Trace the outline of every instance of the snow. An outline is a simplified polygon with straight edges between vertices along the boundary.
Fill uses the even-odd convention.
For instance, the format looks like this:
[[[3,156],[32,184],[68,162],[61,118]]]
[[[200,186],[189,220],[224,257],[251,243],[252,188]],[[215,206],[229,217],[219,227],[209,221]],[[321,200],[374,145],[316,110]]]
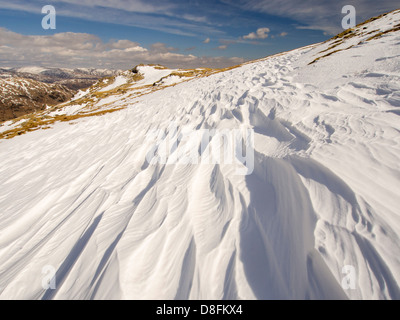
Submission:
[[[73,124],[57,123],[51,129],[32,132],[0,143],[0,298],[5,299],[357,299],[400,299],[400,265],[400,162],[399,81],[400,33],[394,32],[331,55],[309,65],[330,43],[319,44],[264,59],[224,72],[178,84],[137,98],[125,96],[130,107],[106,115],[75,120]],[[242,128],[254,130],[255,155],[254,172],[247,176],[235,174],[235,167],[229,164],[149,164],[145,157],[155,144],[148,133],[161,128],[167,141],[180,133],[212,128],[221,130]],[[56,290],[44,289],[42,284],[46,265],[56,269]],[[355,269],[355,289],[346,290],[341,286],[347,265]],[[171,72],[141,66],[145,76],[142,85]],[[198,141],[183,139],[174,151],[199,150]],[[373,23],[373,28],[384,28],[397,12]],[[108,97],[106,102],[116,106],[119,102]],[[171,122],[177,126],[177,132],[170,130]]]
[[[74,101],[82,98],[87,95],[90,91],[90,88],[89,88],[85,90],[79,90],[71,100],[72,101]]]
[[[48,70],[48,69],[40,67],[34,66],[30,66],[32,67],[24,67],[17,69],[17,73],[18,72],[26,73],[39,74],[44,71]]]
[[[127,83],[128,79],[123,75],[118,75],[120,76],[116,76],[113,82],[109,85],[103,88],[100,92],[104,92],[112,90]]]
[[[181,77],[174,75],[170,76],[166,77],[168,78],[163,79],[162,84],[166,86],[167,86],[171,85],[176,84],[185,80],[185,77]]]
[[[176,70],[170,69],[158,69],[153,66],[149,66],[145,65],[147,66],[138,66],[137,69],[139,73],[143,75],[143,80],[141,80],[135,83],[131,88],[137,88],[143,86],[151,85],[158,81],[162,78],[167,76],[171,74],[171,72]]]

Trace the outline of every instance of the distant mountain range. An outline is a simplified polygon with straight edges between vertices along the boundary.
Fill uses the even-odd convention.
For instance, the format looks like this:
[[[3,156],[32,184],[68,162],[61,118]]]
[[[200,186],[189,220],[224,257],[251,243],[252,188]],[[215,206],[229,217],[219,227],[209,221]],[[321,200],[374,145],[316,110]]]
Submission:
[[[78,69],[56,68],[45,68],[34,66],[33,67],[11,68],[0,68],[0,122],[12,119],[37,111],[45,110],[47,106],[53,106],[71,99],[78,90],[87,88],[91,86],[101,78],[113,76],[120,72],[115,70],[80,68]]]
[[[0,79],[0,122],[16,118],[37,111],[45,110],[47,106],[53,106],[71,99],[74,95],[75,91],[57,83],[49,84],[31,79],[16,77],[10,77],[6,79]]]
[[[73,69],[63,68],[45,68],[34,66],[29,67],[11,68],[0,68],[0,78],[4,78],[17,77],[31,79],[46,83],[62,85],[72,90],[76,90],[88,88],[95,83],[98,79],[115,75],[121,71],[119,70],[96,69],[90,68],[77,68]]]

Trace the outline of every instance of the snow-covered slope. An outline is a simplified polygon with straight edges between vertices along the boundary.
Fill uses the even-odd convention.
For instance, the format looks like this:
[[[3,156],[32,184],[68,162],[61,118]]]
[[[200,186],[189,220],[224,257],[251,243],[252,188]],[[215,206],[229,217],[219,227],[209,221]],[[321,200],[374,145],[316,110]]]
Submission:
[[[0,125],[0,139],[5,138],[9,138],[43,128],[47,128],[56,121],[67,121],[74,120],[81,117],[85,117],[113,112],[128,107],[137,102],[135,98],[150,94],[169,87],[201,77],[205,77],[228,69],[209,69],[205,68],[191,69],[169,69],[159,65],[140,65],[128,71],[118,73],[117,75],[100,79],[91,87],[85,90],[79,90],[77,94],[69,101],[33,114],[26,115]],[[8,80],[0,80],[0,91],[1,89],[1,81],[8,83],[16,80],[10,79]],[[26,82],[36,82],[32,80],[26,80]],[[11,96],[6,99],[13,99]]]
[[[399,9],[353,30],[354,36],[346,38],[347,33],[331,41],[267,58],[222,72],[215,72],[172,86],[145,85],[141,87],[120,78],[111,91],[100,92],[108,83],[99,84],[73,102],[60,109],[55,121],[66,119],[74,122],[50,122],[51,129],[32,132],[0,142],[0,298],[7,299],[292,299],[400,299],[400,121],[400,33],[396,28],[400,15]],[[171,154],[194,152],[201,161],[207,153],[201,147],[202,138],[194,134],[204,129],[235,130],[239,128],[254,130],[254,169],[250,175],[237,175],[235,166],[228,163],[149,163],[147,155],[154,150],[153,130],[161,130],[158,150],[161,154],[163,144],[180,136],[180,143],[168,150]],[[55,269],[55,288],[43,289],[43,280]],[[89,107],[102,111],[101,116],[83,116]],[[355,288],[346,289],[343,279]]]

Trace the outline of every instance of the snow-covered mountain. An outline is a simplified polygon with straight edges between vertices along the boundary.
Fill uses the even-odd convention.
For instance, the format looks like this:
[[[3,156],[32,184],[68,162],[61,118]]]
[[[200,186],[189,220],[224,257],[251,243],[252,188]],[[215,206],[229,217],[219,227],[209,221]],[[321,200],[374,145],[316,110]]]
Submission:
[[[40,110],[45,110],[47,106],[52,106],[70,100],[75,94],[80,89],[84,90],[91,86],[100,79],[107,77],[112,77],[122,72],[103,69],[89,69],[81,68],[77,69],[57,68],[27,67],[21,68],[0,68],[0,122],[7,120],[16,118]]]
[[[95,69],[93,68],[77,68],[73,69],[69,68],[46,68],[35,66],[29,66],[31,67],[8,68],[0,68],[0,78],[7,79],[11,77],[25,78],[47,83],[63,85],[72,90],[77,90],[90,87],[92,85],[101,78],[113,76],[121,72],[121,70]]]
[[[1,139],[0,152],[0,297],[4,299],[394,299],[400,298],[400,83],[400,9],[369,21],[326,42],[269,57],[226,70],[171,70],[158,66],[141,66],[101,81],[69,102],[14,123],[8,122],[0,126]],[[247,158],[247,175],[237,171],[243,154],[234,152],[235,161],[206,161],[221,141],[217,135],[204,136],[209,132],[252,132],[248,140],[241,139],[237,145],[254,145],[254,158]]]
[[[15,77],[11,77],[6,79],[0,79],[0,122],[15,118],[41,110],[45,110],[49,106],[56,105],[69,100],[75,95],[73,91],[61,85],[55,84],[48,84],[41,82],[35,80]]]
[[[111,70],[107,69],[83,68],[73,68],[75,69],[67,68],[49,68],[37,67],[33,66],[31,67],[12,68],[13,71],[22,73],[41,74],[55,75],[73,78],[77,75],[87,75],[99,77],[111,76],[115,74],[116,71]]]

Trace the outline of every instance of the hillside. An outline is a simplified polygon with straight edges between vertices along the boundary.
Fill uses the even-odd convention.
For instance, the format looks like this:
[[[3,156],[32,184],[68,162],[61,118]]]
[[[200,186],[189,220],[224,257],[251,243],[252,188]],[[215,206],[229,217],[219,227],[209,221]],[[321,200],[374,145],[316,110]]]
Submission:
[[[113,76],[119,73],[121,70],[94,69],[92,68],[78,68],[74,69],[64,68],[45,68],[34,66],[29,67],[11,68],[0,68],[0,78],[4,79],[15,78],[22,78],[34,80],[50,84],[55,84],[62,85],[71,90],[87,89],[101,78]]]
[[[53,107],[37,109],[44,111],[35,112],[25,115],[4,123],[0,127],[0,138],[10,138],[43,128],[49,128],[49,125],[59,121],[67,121],[118,111],[129,106],[135,98],[150,94],[168,87],[174,86],[180,83],[189,81],[196,78],[204,77],[228,70],[226,69],[210,69],[206,68],[190,69],[169,69],[163,66],[157,65],[139,65],[132,69],[124,72],[119,72],[117,75],[103,78],[99,80],[91,87],[85,90],[81,90],[74,95],[67,103],[55,105]]]
[[[46,110],[46,106],[50,107],[70,100],[76,93],[79,89],[86,89],[102,78],[117,75],[120,71],[107,70],[103,69],[86,69],[82,68],[78,69],[56,68],[26,67],[20,68],[0,68],[0,122],[13,119],[39,111]]]
[[[400,108],[400,9],[371,20],[328,41],[265,58],[228,69],[169,70],[161,66],[140,66],[99,81],[89,89],[78,93],[70,102],[0,125],[0,299],[400,299]],[[209,132],[237,132],[250,134],[234,140],[236,146],[254,146],[254,159],[248,151],[244,167],[242,149],[232,152],[233,161],[211,161],[216,149],[227,141],[216,135],[208,137]],[[43,278],[49,268],[55,270],[56,288],[43,288]],[[350,266],[354,270],[353,289],[342,285]]]
[[[47,106],[53,106],[69,100],[74,96],[74,92],[71,90],[61,85],[51,84],[46,84],[35,80],[12,77],[14,78],[0,79],[0,122],[20,117],[20,116],[42,110],[45,110]]]

